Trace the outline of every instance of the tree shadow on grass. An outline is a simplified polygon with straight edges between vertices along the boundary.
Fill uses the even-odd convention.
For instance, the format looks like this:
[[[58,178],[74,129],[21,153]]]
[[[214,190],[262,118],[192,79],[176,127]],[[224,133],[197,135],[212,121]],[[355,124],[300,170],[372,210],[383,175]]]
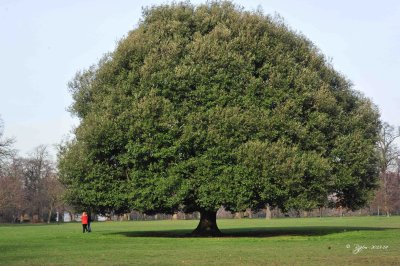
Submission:
[[[242,228],[220,229],[223,235],[219,237],[230,238],[253,237],[259,237],[261,238],[266,237],[289,236],[320,236],[332,234],[356,231],[380,231],[393,229],[394,228],[371,227],[354,227],[340,226],[336,227],[332,226],[313,226],[311,227],[264,227]],[[202,237],[200,236],[194,236],[191,234],[193,230],[189,229],[183,229],[181,230],[171,230],[149,231],[140,231],[118,232],[111,234],[119,234],[128,237],[149,237],[172,238],[181,238]]]

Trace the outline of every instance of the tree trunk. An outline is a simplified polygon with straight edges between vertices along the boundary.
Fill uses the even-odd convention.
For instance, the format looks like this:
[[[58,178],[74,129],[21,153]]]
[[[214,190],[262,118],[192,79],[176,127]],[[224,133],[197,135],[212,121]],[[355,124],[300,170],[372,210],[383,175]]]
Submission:
[[[50,223],[53,210],[52,206],[49,211],[47,222],[49,224]]]
[[[246,211],[248,215],[248,218],[251,219],[253,218],[253,215],[251,214],[253,214],[251,209],[247,209]]]
[[[388,217],[391,215],[389,215],[388,198],[388,175],[385,171],[384,178],[384,209],[386,213],[386,216]]]
[[[207,211],[204,210],[200,211],[200,219],[199,223],[197,227],[192,233],[192,235],[197,236],[221,236],[222,234],[218,228],[216,220],[216,211]]]
[[[270,208],[269,204],[267,204],[266,207],[266,219],[271,219],[272,217],[271,209]]]
[[[243,212],[239,211],[241,212],[236,212],[234,218],[240,219],[243,218],[244,214],[243,216]]]

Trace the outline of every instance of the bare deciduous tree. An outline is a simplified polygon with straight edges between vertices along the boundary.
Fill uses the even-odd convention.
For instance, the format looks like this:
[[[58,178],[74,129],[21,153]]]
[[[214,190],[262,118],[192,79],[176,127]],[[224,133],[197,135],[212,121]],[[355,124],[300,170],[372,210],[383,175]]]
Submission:
[[[43,217],[45,217],[47,213],[48,198],[47,185],[47,179],[54,178],[55,174],[55,168],[53,162],[50,160],[48,151],[46,146],[42,145],[35,148],[28,158],[23,159],[24,182],[26,193],[27,200],[30,202],[29,207],[26,211],[33,217],[37,217],[38,221],[44,220]]]
[[[380,175],[381,181],[382,191],[378,193],[378,197],[381,192],[383,200],[383,206],[387,216],[390,216],[389,199],[390,195],[393,194],[391,190],[393,190],[392,180],[396,175],[390,174],[395,172],[395,167],[400,155],[400,151],[395,142],[400,136],[400,128],[396,128],[392,126],[387,123],[384,123],[381,129],[380,138],[378,142],[378,153],[380,161]]]
[[[26,202],[25,200],[22,176],[18,166],[18,161],[12,160],[3,170],[3,171],[0,175],[0,217],[2,221],[12,222],[16,221],[23,211],[24,206]]]
[[[14,144],[14,139],[10,138],[4,138],[4,125],[2,120],[0,116],[0,173],[4,167],[5,160],[11,157],[15,152],[16,151],[12,148],[13,142]]]
[[[45,177],[42,181],[44,192],[42,196],[42,201],[44,205],[45,205],[48,213],[47,219],[47,223],[50,223],[52,215],[54,211],[59,209],[59,208],[63,207],[64,202],[63,204],[62,196],[64,191],[64,187],[63,186],[58,179],[58,178],[56,175]]]

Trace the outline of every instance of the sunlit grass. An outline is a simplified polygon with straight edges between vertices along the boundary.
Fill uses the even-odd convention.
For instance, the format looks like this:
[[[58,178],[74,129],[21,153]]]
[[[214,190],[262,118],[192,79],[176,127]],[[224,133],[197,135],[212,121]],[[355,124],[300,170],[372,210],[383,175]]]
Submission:
[[[80,224],[74,223],[55,225],[0,225],[0,264],[7,265],[146,265],[280,265],[344,265],[348,264],[373,265],[395,264],[400,261],[400,217],[345,217],[341,218],[294,218],[268,220],[262,219],[234,219],[218,220],[218,225],[225,236],[218,238],[190,238],[190,232],[197,226],[197,221],[159,221],[105,222],[92,224],[93,233],[82,234]],[[354,255],[357,245],[366,247]]]

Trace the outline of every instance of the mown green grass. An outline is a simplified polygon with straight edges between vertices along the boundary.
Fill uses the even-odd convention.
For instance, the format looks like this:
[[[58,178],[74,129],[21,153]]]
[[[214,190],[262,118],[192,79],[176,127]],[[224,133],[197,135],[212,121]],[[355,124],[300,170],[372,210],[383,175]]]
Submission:
[[[208,265],[398,265],[400,261],[400,217],[344,217],[342,218],[294,218],[268,220],[260,219],[240,219],[218,220],[219,227],[226,236],[217,238],[193,238],[188,235],[197,226],[197,221],[157,221],[105,222],[92,224],[93,233],[82,234],[80,224],[74,223],[55,225],[0,225],[0,265],[7,265]],[[356,244],[368,247],[357,254],[353,254]],[[371,249],[375,245],[386,249]]]

